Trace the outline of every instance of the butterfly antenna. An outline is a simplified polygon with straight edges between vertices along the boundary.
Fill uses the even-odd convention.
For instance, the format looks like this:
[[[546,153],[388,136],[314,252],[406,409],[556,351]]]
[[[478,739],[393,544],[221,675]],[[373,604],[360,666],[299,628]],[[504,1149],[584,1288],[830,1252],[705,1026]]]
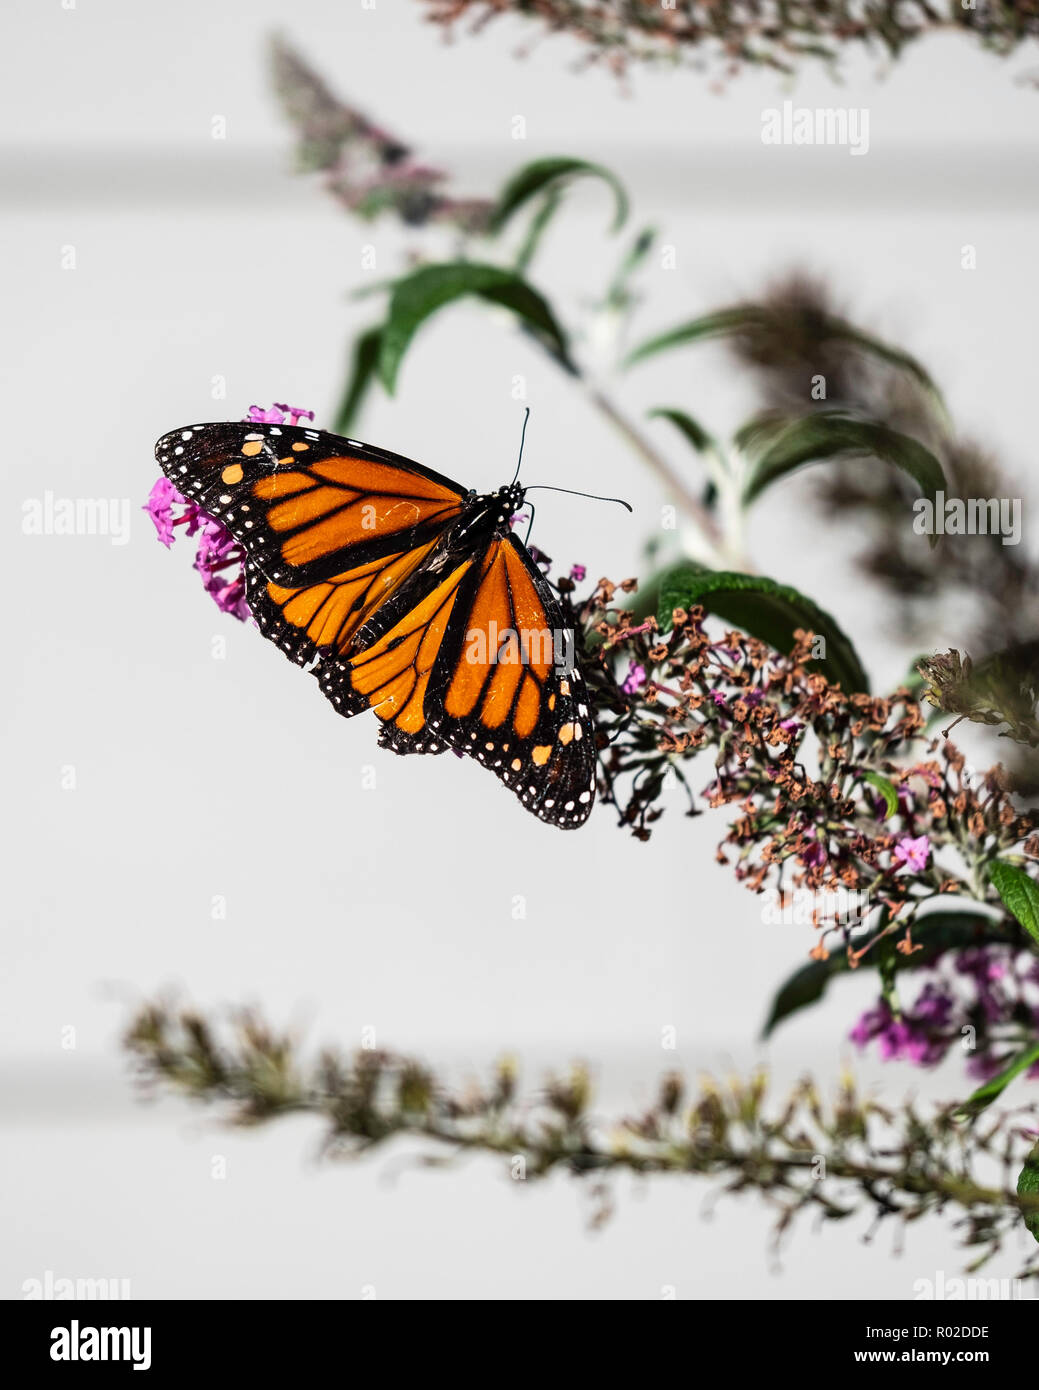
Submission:
[[[521,432],[521,439],[518,458],[516,468],[512,482],[515,483],[519,475],[522,460],[526,429],[529,418],[530,410],[529,406],[525,408],[524,419]]]
[[[551,490],[572,495],[588,498],[592,500],[599,500],[616,503],[625,507],[630,512],[634,511],[630,503],[620,498],[610,497],[549,485],[532,485],[525,488],[525,493],[534,490]]]

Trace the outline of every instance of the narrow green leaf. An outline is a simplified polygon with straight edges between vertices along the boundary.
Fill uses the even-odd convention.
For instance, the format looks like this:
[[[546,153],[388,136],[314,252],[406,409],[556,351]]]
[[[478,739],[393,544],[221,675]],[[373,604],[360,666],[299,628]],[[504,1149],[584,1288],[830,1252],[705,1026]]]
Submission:
[[[696,420],[685,412],[670,408],[657,408],[648,412],[648,417],[666,419],[676,427],[697,452],[704,452],[717,449],[716,441]]]
[[[339,434],[348,434],[351,430],[368,391],[375,380],[381,342],[381,328],[375,327],[366,331],[355,340],[350,373],[338,408],[334,418],[333,431]]]
[[[740,305],[713,313],[691,321],[645,341],[630,352],[623,365],[630,366],[670,349],[759,327],[765,322],[765,311],[755,305]]]
[[[628,216],[629,204],[625,188],[613,173],[601,165],[571,157],[546,157],[528,163],[509,179],[499,196],[489,221],[489,230],[492,234],[499,233],[516,211],[540,194],[579,177],[596,177],[606,182],[614,193],[615,213],[612,231],[618,231]]]
[[[720,337],[764,331],[784,333],[787,325],[780,314],[762,305],[746,303],[721,310],[688,322],[646,341],[630,353],[625,365],[631,365],[666,350]],[[909,375],[933,398],[940,411],[945,411],[937,387],[931,377],[917,360],[908,354],[864,333],[845,320],[835,317],[820,319],[816,330],[819,343],[838,341],[846,343],[859,351]]]
[[[1037,944],[1039,944],[1039,884],[1026,871],[997,858],[989,864],[988,875],[1004,904]]]
[[[879,791],[884,799],[886,810],[884,819],[887,819],[898,812],[899,806],[898,793],[896,787],[886,778],[871,769],[863,774],[863,779]]]
[[[914,480],[921,494],[934,504],[937,492],[947,486],[944,472],[937,458],[918,441],[881,423],[855,419],[840,412],[824,411],[793,419],[769,439],[749,469],[743,493],[744,505],[750,505],[768,486],[805,465],[843,457],[875,457],[899,468]]]
[[[560,363],[572,371],[565,336],[545,299],[521,277],[513,272],[493,265],[468,262],[452,262],[423,267],[396,282],[391,297],[387,319],[382,329],[378,366],[378,374],[389,393],[394,391],[401,363],[417,331],[426,320],[443,307],[465,296],[474,296],[505,307],[514,313],[526,329],[534,334]]]
[[[558,210],[562,197],[561,190],[557,187],[551,189],[544,197],[537,211],[531,220],[513,266],[516,273],[525,275],[530,264],[534,257],[543,234]]]
[[[976,1116],[994,1102],[1015,1078],[1039,1060],[1039,1042],[1027,1046],[997,1075],[978,1088],[959,1109],[958,1114],[963,1118]]]
[[[606,305],[615,308],[622,308],[630,303],[631,297],[629,287],[630,281],[648,255],[656,236],[656,230],[652,227],[646,227],[639,233],[631,247],[625,254],[606,294],[605,301]]]
[[[778,411],[765,411],[753,417],[736,431],[733,437],[734,444],[741,453],[750,456],[757,456],[779,437],[788,426],[790,417]]]
[[[944,402],[936,383],[918,360],[911,355],[863,332],[844,320],[833,318],[828,321],[829,337],[841,339],[864,353],[908,374],[932,397],[944,416],[945,410]]]
[[[766,1022],[762,1031],[762,1037],[767,1039],[780,1022],[816,1002],[823,996],[832,977],[848,966],[834,965],[835,961],[846,961],[843,953],[824,961],[811,961],[801,967],[786,979],[774,996]]]
[[[906,956],[898,954],[895,962],[898,974],[931,965],[943,952],[988,942],[1013,942],[1016,938],[1016,930],[1008,932],[1004,925],[978,912],[948,910],[922,915],[913,925],[914,944],[921,948]],[[833,977],[853,974],[845,952],[837,952],[825,961],[811,961],[800,967],[783,983],[774,997],[762,1035],[767,1038],[780,1022],[821,998]],[[867,955],[858,970],[868,972],[874,963],[871,955]],[[857,950],[867,944],[864,939],[857,942]]]
[[[833,617],[796,590],[762,576],[713,571],[686,562],[663,577],[657,617],[662,629],[670,628],[674,608],[688,609],[696,604],[785,654],[793,648],[795,629],[810,630],[825,641],[825,656],[809,664],[848,693],[868,691],[868,680],[852,645]]]
[[[1018,1179],[1017,1186],[1017,1194],[1039,1197],[1039,1143],[1029,1153]],[[1025,1225],[1035,1239],[1039,1242],[1039,1211],[1034,1211],[1024,1216]]]
[[[729,478],[729,465],[724,451],[715,439],[694,418],[684,411],[670,408],[658,408],[648,412],[649,418],[662,418],[674,425],[692,447],[703,456],[711,475],[705,488],[702,501],[707,511],[712,511],[717,505],[720,487]]]

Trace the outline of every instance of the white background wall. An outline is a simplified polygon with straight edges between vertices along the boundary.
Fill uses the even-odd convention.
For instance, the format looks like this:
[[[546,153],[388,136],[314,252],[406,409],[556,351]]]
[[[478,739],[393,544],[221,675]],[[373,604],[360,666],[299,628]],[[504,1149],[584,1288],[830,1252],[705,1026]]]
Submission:
[[[115,1041],[132,999],[177,984],[204,1005],[257,1001],[275,1019],[305,1021],[308,1038],[353,1044],[370,1023],[384,1046],[416,1051],[463,1079],[507,1046],[523,1057],[529,1082],[578,1055],[597,1064],[604,1112],[638,1108],[665,1066],[724,1070],[767,1058],[779,1077],[836,1074],[847,1028],[872,991],[856,979],[762,1050],[753,1042],[773,986],[810,947],[804,929],[764,927],[757,904],[712,859],[722,820],[667,817],[647,847],[623,836],[604,809],[576,836],[546,830],[468,764],[379,754],[371,719],[346,723],[254,633],[218,616],[191,573],[189,554],[162,551],[139,510],[154,476],[152,441],[174,425],[277,399],[333,411],[349,336],[372,311],[349,300],[368,241],[391,273],[405,243],[395,227],[351,223],[313,181],[289,174],[289,136],[266,87],[264,35],[281,26],[344,94],[458,173],[460,189],[489,194],[516,164],[545,153],[604,159],[628,182],[639,216],[677,248],[678,271],[648,273],[641,333],[751,293],[794,263],[832,278],[850,312],[920,355],[942,382],[956,416],[1030,482],[1034,394],[1037,102],[1028,54],[1004,64],[953,38],[921,45],[891,74],[859,58],[840,87],[811,70],[792,88],[770,75],[745,74],[719,93],[702,74],[634,72],[628,94],[604,73],[573,74],[568,40],[514,57],[524,31],[507,23],[447,48],[411,1],[208,4],[10,3],[0,53],[4,419],[3,519],[9,704],[2,751],[10,859],[0,1009],[0,1294],[16,1298],[32,1276],[122,1277],[140,1297],[356,1297],[369,1284],[383,1297],[655,1297],[818,1298],[911,1296],[913,1280],[960,1266],[951,1232],[922,1225],[896,1260],[890,1233],[863,1249],[862,1223],[794,1236],[778,1275],[769,1270],[766,1211],[752,1200],[722,1203],[712,1223],[701,1218],[707,1187],[673,1181],[617,1185],[617,1217],[591,1236],[580,1191],[564,1179],[519,1192],[499,1164],[475,1159],[448,1172],[407,1168],[385,1153],[343,1170],[315,1163],[316,1128],[303,1121],[244,1136],[173,1100],[145,1110],[134,1102]],[[558,560],[619,578],[632,571],[665,497],[550,368],[477,309],[459,308],[425,333],[405,366],[397,400],[373,400],[361,435],[485,488],[507,477],[519,430],[512,375],[529,377],[528,477],[630,496],[638,515],[562,496],[542,497],[535,540]],[[761,569],[817,595],[857,637],[879,688],[900,678],[909,657],[846,562],[857,538],[822,527],[797,481],[776,494],[751,527]],[[683,404],[719,432],[735,427],[754,396],[720,348],[677,355],[630,377],[628,409]],[[620,247],[605,236],[606,193],[587,185],[548,242],[539,277],[566,311],[599,291]],[[790,96],[799,104],[869,107],[871,152],[761,146],[761,110]],[[56,496],[132,498],[131,541],[22,535],[23,502],[50,489]],[[862,1064],[887,1092],[959,1093],[959,1069],[938,1080]],[[951,611],[934,644],[958,640],[964,615]],[[213,407],[210,379],[226,376],[228,401]],[[678,1056],[659,1046],[664,1025],[678,1028]],[[965,242],[978,246],[978,270],[959,269]],[[212,1155],[228,1157],[228,1180],[211,1180]],[[227,921],[210,919],[212,895],[227,896]],[[526,116],[528,140],[509,138],[513,115]],[[226,116],[228,139],[210,139],[212,116]],[[228,638],[227,660],[211,659],[213,636]],[[78,787],[61,791],[61,767],[73,764]],[[527,920],[512,920],[513,895],[527,897]],[[377,768],[376,792],[359,787],[367,764]]]

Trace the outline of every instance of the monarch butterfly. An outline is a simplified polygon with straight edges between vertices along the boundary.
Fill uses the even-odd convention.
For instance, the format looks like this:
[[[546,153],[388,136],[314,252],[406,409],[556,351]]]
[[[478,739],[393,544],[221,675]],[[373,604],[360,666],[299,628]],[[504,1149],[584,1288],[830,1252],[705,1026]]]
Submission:
[[[541,820],[563,828],[576,828],[587,819],[596,795],[596,749],[592,717],[571,629],[546,579],[510,526],[528,491],[516,481],[482,495],[394,453],[301,425],[249,422],[197,424],[167,433],[155,447],[163,473],[181,493],[223,524],[242,546],[247,605],[264,635],[297,664],[308,667],[337,711],[347,717],[372,708],[380,720],[379,744],[400,754],[436,754],[452,748],[487,766]]]

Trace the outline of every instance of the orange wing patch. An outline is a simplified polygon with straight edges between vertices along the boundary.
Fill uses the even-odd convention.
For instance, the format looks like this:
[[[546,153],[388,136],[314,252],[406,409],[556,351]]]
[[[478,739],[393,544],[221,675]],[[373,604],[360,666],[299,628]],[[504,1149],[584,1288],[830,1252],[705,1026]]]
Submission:
[[[545,609],[526,570],[510,546],[499,543],[489,554],[470,609],[466,646],[454,671],[445,700],[445,713],[456,719],[468,718],[479,707],[478,717],[484,728],[499,729],[511,718],[514,732],[525,739],[538,722],[542,687],[552,669],[554,636]]]
[[[305,588],[289,588],[270,581],[266,587],[267,597],[280,609],[282,618],[292,626],[303,631],[316,647],[334,646],[340,653],[345,652],[353,636],[381,604],[417,569],[433,549],[434,541],[422,547],[378,560]]]
[[[402,477],[399,468],[345,456],[321,460],[306,468],[292,467],[257,480],[251,489],[256,499],[270,504],[265,521],[281,537],[281,555],[287,564],[300,568],[344,547],[402,533],[424,523],[439,521],[445,524],[462,510],[458,492],[433,481],[417,476]]]
[[[435,589],[371,646],[349,660],[352,689],[367,698],[369,704],[382,721],[393,722],[403,733],[416,734],[425,727],[424,702],[429,679],[457,597],[458,587],[471,562],[465,560]]]
[[[528,737],[536,727],[540,711],[540,689],[531,676],[526,675],[516,705],[513,722],[515,732],[522,738]]]

